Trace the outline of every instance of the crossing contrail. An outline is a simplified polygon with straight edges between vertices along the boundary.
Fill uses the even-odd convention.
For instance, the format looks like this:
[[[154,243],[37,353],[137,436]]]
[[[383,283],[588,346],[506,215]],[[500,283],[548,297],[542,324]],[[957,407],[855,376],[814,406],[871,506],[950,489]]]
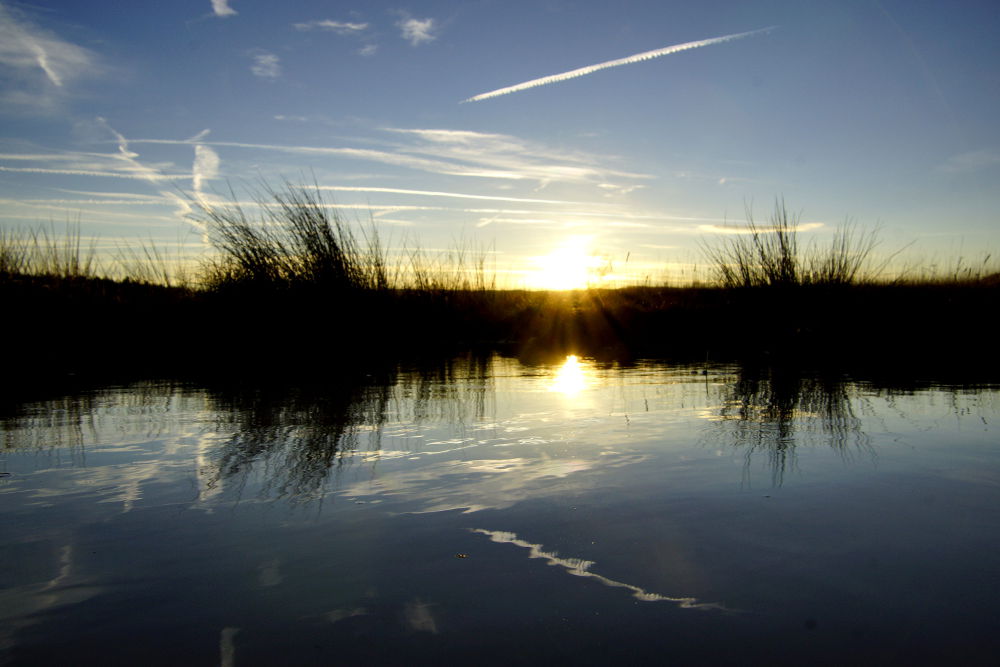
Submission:
[[[597,71],[647,60],[687,50],[731,41],[767,32],[772,30],[777,26],[772,26],[762,29],[683,43],[640,53],[627,57],[587,66],[561,73],[527,81],[522,83],[473,96],[462,101],[462,103],[480,101],[536,87],[559,82],[593,73]]]

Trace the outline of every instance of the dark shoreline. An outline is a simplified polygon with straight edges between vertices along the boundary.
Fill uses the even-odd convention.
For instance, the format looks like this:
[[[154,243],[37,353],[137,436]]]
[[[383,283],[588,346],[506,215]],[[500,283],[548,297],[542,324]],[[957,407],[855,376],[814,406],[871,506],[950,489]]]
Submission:
[[[77,376],[290,376],[309,377],[393,367],[404,362],[498,353],[532,363],[552,362],[570,353],[616,363],[652,358],[689,363],[737,363],[810,372],[950,381],[993,382],[1000,380],[1000,354],[986,321],[1000,309],[1000,287],[991,283],[764,287],[760,288],[642,287],[554,292],[487,290],[398,290],[323,292],[312,290],[214,292],[93,278],[12,277],[0,279],[0,296],[5,314],[7,392],[14,380]]]

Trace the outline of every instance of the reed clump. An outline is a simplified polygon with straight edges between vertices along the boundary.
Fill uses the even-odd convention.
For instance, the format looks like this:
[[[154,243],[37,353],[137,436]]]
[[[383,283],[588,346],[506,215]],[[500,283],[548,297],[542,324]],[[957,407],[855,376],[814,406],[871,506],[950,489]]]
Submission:
[[[792,287],[805,286],[847,286],[876,279],[882,267],[873,266],[873,254],[878,244],[878,229],[863,230],[849,220],[835,231],[831,244],[826,247],[812,245],[804,249],[800,245],[797,234],[801,217],[788,211],[783,201],[779,200],[767,225],[758,224],[749,205],[746,212],[747,220],[745,227],[733,229],[731,234],[715,245],[705,244],[703,250],[707,260],[713,268],[715,283],[724,288]]]
[[[216,255],[203,267],[202,283],[208,290],[223,291],[233,289],[275,291],[310,289],[333,292],[386,290],[390,285],[386,254],[374,228],[358,237],[338,213],[330,213],[318,193],[289,187],[285,192],[269,191],[270,199],[257,201],[262,217],[253,220],[238,204],[201,207],[203,222]]]
[[[54,228],[41,227],[33,229],[0,229],[0,276],[7,278],[18,276],[44,277],[55,280],[82,279],[98,277],[98,270],[93,242],[88,245],[83,243],[79,225],[67,224],[64,235],[58,235]]]

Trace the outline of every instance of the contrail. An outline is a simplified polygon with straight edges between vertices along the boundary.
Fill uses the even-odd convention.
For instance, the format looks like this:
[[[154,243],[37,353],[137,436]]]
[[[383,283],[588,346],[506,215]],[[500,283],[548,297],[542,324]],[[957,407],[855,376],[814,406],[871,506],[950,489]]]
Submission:
[[[536,79],[477,95],[462,101],[462,103],[480,101],[540,86],[563,81],[590,74],[597,71],[647,60],[687,50],[731,41],[773,30],[777,26],[772,26],[762,29],[678,44],[584,67],[565,72]]]

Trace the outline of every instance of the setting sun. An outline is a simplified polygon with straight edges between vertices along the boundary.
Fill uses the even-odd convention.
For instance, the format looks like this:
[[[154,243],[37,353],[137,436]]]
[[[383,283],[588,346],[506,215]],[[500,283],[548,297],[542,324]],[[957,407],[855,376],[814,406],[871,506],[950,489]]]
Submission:
[[[605,262],[590,251],[592,237],[574,236],[565,241],[547,255],[532,258],[536,268],[528,275],[528,282],[531,287],[542,289],[561,290],[584,289],[595,279],[599,277],[599,269]]]

